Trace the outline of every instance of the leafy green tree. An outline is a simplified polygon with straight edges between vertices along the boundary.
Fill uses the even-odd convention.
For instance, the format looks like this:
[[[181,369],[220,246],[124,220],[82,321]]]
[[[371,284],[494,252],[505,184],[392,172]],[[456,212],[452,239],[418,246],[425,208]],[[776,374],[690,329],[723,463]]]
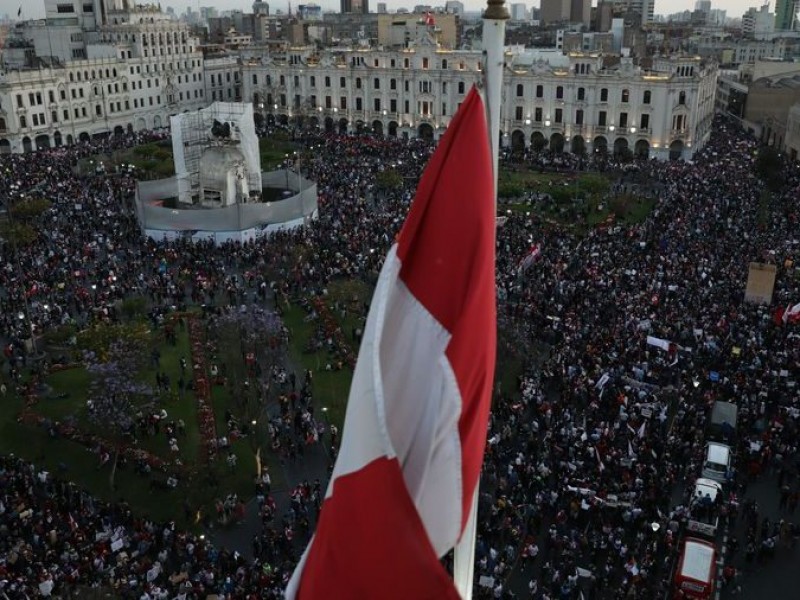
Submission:
[[[397,170],[393,169],[387,169],[376,174],[376,186],[382,190],[392,190],[400,188],[403,183],[403,178]]]
[[[34,228],[28,224],[15,221],[7,221],[0,222],[0,239],[5,240],[15,247],[25,247],[31,245],[36,241],[38,234]]]
[[[34,220],[49,209],[51,208],[52,204],[48,199],[36,197],[38,198],[25,198],[12,204],[9,212],[14,219],[27,222]]]

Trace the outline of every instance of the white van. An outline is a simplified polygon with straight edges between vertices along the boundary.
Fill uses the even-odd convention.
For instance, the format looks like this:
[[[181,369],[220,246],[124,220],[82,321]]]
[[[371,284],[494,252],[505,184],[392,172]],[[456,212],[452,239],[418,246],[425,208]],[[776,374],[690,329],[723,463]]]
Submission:
[[[706,446],[706,452],[705,459],[702,470],[702,477],[722,483],[728,482],[728,475],[732,467],[732,451],[730,447],[724,444],[713,442],[709,442]]]

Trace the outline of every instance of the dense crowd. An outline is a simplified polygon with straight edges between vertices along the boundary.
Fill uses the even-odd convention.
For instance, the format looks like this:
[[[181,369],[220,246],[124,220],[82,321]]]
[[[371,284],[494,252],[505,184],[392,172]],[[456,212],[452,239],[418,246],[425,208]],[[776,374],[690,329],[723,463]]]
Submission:
[[[525,365],[516,390],[498,389],[493,408],[481,494],[476,576],[480,594],[502,599],[524,579],[531,598],[626,597],[654,598],[663,593],[682,520],[666,491],[692,482],[700,468],[706,410],[715,399],[735,400],[740,408],[737,491],[746,496],[746,483],[769,469],[780,471],[787,525],[764,523],[755,505],[745,504],[750,534],[740,550],[764,555],[789,528],[798,492],[796,441],[800,407],[793,391],[800,350],[792,325],[773,318],[774,307],[800,302],[794,271],[800,172],[787,164],[785,185],[764,206],[762,181],[753,173],[757,144],[729,123],[718,122],[711,142],[690,162],[616,161],[538,153],[522,159],[539,169],[605,170],[622,186],[643,184],[659,191],[655,209],[643,223],[623,227],[610,223],[584,234],[514,211],[498,230],[498,288],[501,341],[510,339]],[[413,196],[413,187],[432,149],[423,141],[305,133],[297,142],[315,149],[304,171],[319,186],[319,218],[309,226],[243,245],[144,240],[130,206],[136,172],[84,177],[74,173],[76,159],[166,136],[158,131],[0,159],[0,186],[13,204],[24,194],[52,200],[37,241],[20,253],[9,243],[0,246],[0,335],[7,342],[3,375],[18,381],[27,361],[24,339],[69,322],[80,326],[113,313],[118,301],[132,295],[144,295],[155,312],[191,304],[234,306],[271,299],[277,309],[285,297],[301,303],[320,328],[318,340],[345,364],[352,356],[357,335],[327,330],[324,302],[318,303],[331,280],[350,277],[373,283]],[[76,488],[14,458],[0,462],[0,591],[13,598],[37,592],[59,594],[78,586],[111,585],[124,597],[138,598],[279,597],[301,548],[311,533],[321,499],[321,481],[296,486],[286,511],[277,510],[265,472],[255,486],[263,528],[253,539],[253,562],[167,525],[134,518],[124,505],[101,505]],[[270,428],[274,450],[290,461],[302,460],[302,447],[318,438],[309,377],[275,373],[287,393]],[[755,259],[779,266],[773,306],[743,303],[748,263]],[[390,167],[404,177],[399,189],[379,189],[375,175]],[[241,511],[239,498],[230,497],[218,506],[226,520]],[[524,269],[519,266],[534,242],[542,249],[537,261]],[[668,342],[666,349],[646,343],[648,335]],[[228,435],[240,425],[227,418]]]

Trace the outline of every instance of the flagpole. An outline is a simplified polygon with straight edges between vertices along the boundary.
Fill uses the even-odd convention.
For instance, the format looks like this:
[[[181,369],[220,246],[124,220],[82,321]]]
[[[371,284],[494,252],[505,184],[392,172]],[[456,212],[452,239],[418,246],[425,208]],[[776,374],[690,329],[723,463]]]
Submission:
[[[486,105],[488,129],[492,154],[494,201],[496,205],[497,197],[499,167],[500,119],[504,65],[504,48],[506,21],[510,18],[504,0],[487,0],[487,7],[483,16],[483,47],[485,55],[484,74],[484,94]],[[475,488],[470,513],[460,540],[454,549],[454,559],[453,574],[455,587],[463,600],[472,600],[474,583],[474,570],[477,527],[477,519],[479,484]]]
[[[494,173],[495,203],[497,199],[497,192],[499,169],[500,131],[500,123],[504,66],[504,47],[506,23],[510,16],[506,8],[504,0],[487,0],[487,7],[483,16],[483,36],[482,40],[485,59],[484,69],[485,85],[484,90],[487,108],[487,121],[491,147]]]

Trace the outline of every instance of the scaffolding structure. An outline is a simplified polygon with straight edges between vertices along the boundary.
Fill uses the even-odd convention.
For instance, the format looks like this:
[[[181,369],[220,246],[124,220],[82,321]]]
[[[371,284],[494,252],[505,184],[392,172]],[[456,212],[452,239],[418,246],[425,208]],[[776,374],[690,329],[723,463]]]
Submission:
[[[244,159],[242,174],[247,180],[245,188],[256,194],[260,194],[262,187],[259,147],[255,129],[252,103],[235,103],[215,102],[206,108],[176,115],[171,118],[171,125],[175,170],[178,182],[178,202],[189,204],[199,204],[203,196],[201,170],[202,158],[208,149],[222,146],[235,147]],[[218,135],[213,132],[215,125],[225,127],[226,135]],[[235,203],[246,202],[248,197],[236,197]]]

